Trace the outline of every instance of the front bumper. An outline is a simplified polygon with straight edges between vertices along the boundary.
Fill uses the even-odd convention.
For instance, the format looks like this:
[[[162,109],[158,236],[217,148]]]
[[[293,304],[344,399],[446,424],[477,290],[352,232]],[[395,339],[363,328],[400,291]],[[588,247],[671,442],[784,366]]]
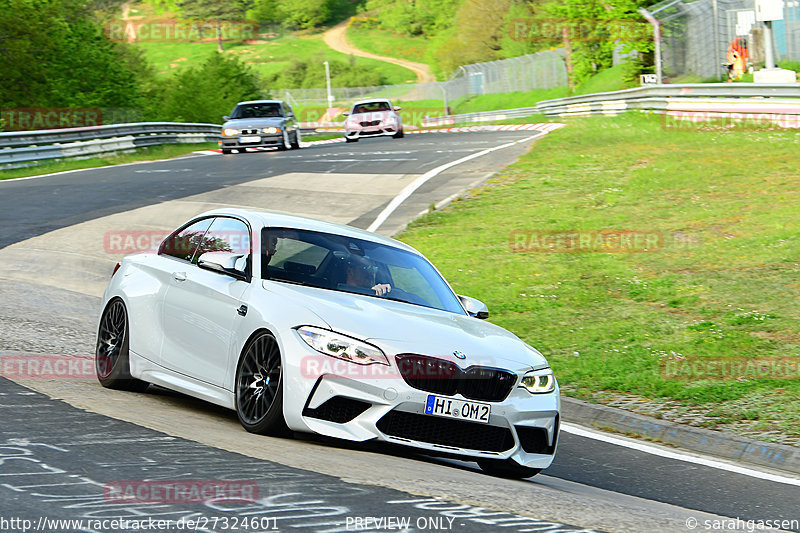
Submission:
[[[379,126],[375,126],[355,128],[345,128],[345,137],[353,139],[354,138],[376,137],[381,136],[392,136],[398,133],[399,128],[394,125],[381,125]]]
[[[558,388],[549,394],[532,394],[516,385],[502,402],[490,402],[491,412],[488,424],[424,414],[429,392],[413,388],[407,384],[396,368],[393,356],[388,356],[392,366],[374,365],[364,367],[319,354],[304,346],[296,345],[304,355],[287,361],[286,373],[288,390],[284,405],[286,420],[291,428],[354,441],[376,440],[411,447],[434,454],[442,454],[474,458],[509,459],[531,468],[547,468],[553,461],[558,441],[560,401]],[[451,398],[465,400],[457,394]]]
[[[222,149],[237,149],[271,147],[283,145],[284,142],[283,133],[277,134],[261,134],[256,136],[260,139],[256,142],[240,142],[241,136],[222,136],[219,144]]]

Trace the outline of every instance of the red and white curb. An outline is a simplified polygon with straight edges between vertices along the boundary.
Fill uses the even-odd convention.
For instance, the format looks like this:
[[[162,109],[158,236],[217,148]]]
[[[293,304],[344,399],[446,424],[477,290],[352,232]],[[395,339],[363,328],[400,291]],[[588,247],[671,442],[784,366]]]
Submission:
[[[536,123],[532,124],[494,125],[482,125],[432,129],[406,131],[406,135],[434,133],[455,133],[476,132],[499,131],[526,131],[535,130],[544,133],[548,133],[566,125],[562,123]],[[301,142],[301,147],[339,143],[345,142],[344,136],[340,138],[305,142]],[[345,129],[337,128],[321,128],[316,131],[319,133],[343,133]],[[246,151],[274,151],[278,149],[274,147],[267,147],[263,148],[247,148]],[[220,149],[193,152],[199,154],[222,154]]]

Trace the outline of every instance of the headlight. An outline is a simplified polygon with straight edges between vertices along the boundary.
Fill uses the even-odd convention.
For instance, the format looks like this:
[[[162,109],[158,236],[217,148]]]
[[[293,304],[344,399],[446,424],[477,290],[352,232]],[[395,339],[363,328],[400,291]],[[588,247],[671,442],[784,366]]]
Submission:
[[[310,326],[297,327],[298,335],[311,347],[317,351],[326,355],[361,365],[380,364],[389,365],[388,361],[384,353],[376,347],[348,336],[332,331]]]
[[[267,134],[271,134],[280,133],[282,129],[275,127],[268,127],[262,129],[262,132]]]
[[[555,390],[556,380],[551,369],[547,368],[540,370],[534,371],[527,374],[522,378],[520,386],[526,388],[530,393],[535,394],[549,393]]]
[[[223,129],[222,134],[225,136],[235,136],[239,134],[238,130],[234,128],[227,128]]]

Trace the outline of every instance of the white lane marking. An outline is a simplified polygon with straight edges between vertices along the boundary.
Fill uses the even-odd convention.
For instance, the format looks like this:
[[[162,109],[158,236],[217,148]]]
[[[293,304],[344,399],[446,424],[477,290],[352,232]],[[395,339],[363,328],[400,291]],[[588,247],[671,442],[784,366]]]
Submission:
[[[562,423],[561,430],[574,435],[601,441],[662,457],[696,464],[744,475],[764,480],[796,486],[800,486],[800,478],[796,478],[759,471],[748,467],[742,467],[714,459],[687,454],[658,447],[648,444],[615,437],[605,433],[567,423]]]
[[[90,167],[70,170],[38,175],[0,180],[0,184],[8,182],[15,182],[55,176],[72,173],[103,169],[124,167],[133,165],[137,165],[162,162],[167,161],[172,161],[180,159],[187,159],[199,157],[202,157],[209,154],[202,152],[193,152],[194,155],[180,156],[180,157],[156,160],[138,161],[125,164],[111,165],[96,167]]]
[[[477,152],[445,164],[428,171],[404,188],[381,212],[366,230],[374,233],[388,218],[412,193],[429,180],[446,170],[460,164],[495,151],[509,147],[519,143],[530,141],[546,134],[546,132],[541,132],[534,135],[524,138],[520,140],[507,143]]]
[[[329,162],[337,163],[342,162],[376,162],[399,161],[417,161],[419,158],[370,158],[368,159],[360,158],[358,159],[316,159],[308,161],[308,163]]]

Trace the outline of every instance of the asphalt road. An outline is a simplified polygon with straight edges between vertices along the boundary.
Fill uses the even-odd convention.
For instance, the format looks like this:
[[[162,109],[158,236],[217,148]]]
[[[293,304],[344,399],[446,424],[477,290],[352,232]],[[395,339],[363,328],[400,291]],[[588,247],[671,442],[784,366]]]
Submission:
[[[253,479],[269,502],[253,510],[253,516],[281,516],[280,530],[348,530],[347,517],[404,516],[430,526],[453,517],[464,531],[571,531],[579,527],[611,531],[687,531],[686,519],[712,520],[721,516],[750,520],[799,519],[800,488],[653,455],[563,432],[555,464],[542,474],[525,482],[498,480],[480,474],[473,465],[363,447],[300,436],[293,439],[254,438],[236,427],[235,414],[158,389],[140,396],[104,390],[92,381],[17,384],[0,377],[0,516],[71,518],[109,514],[101,489],[111,480],[140,479],[152,472],[175,479]],[[531,136],[529,131],[407,136],[404,140],[376,139],[353,144],[318,145],[298,151],[186,157],[175,160],[84,171],[0,184],[0,353],[92,353],[98,296],[16,279],[3,266],[3,249],[13,244],[24,251],[26,240],[148,206],[161,205],[168,211],[176,200],[207,194],[221,194],[257,180],[282,179],[281,191],[292,173],[344,175],[416,175],[473,152]],[[407,200],[381,229],[390,234],[426,207],[480,181],[527,149],[528,142],[462,164],[432,179]],[[366,228],[389,201],[378,195],[351,216],[351,224]],[[323,216],[330,207],[306,190],[291,208]],[[164,516],[210,515],[219,510],[169,504],[163,507]],[[259,198],[265,208],[286,209],[286,197],[271,193]],[[303,506],[337,508],[326,518],[300,510]],[[480,518],[479,506],[497,509],[509,514]],[[153,505],[130,510],[130,517],[153,513]],[[392,504],[386,502],[420,500],[415,503]]]

